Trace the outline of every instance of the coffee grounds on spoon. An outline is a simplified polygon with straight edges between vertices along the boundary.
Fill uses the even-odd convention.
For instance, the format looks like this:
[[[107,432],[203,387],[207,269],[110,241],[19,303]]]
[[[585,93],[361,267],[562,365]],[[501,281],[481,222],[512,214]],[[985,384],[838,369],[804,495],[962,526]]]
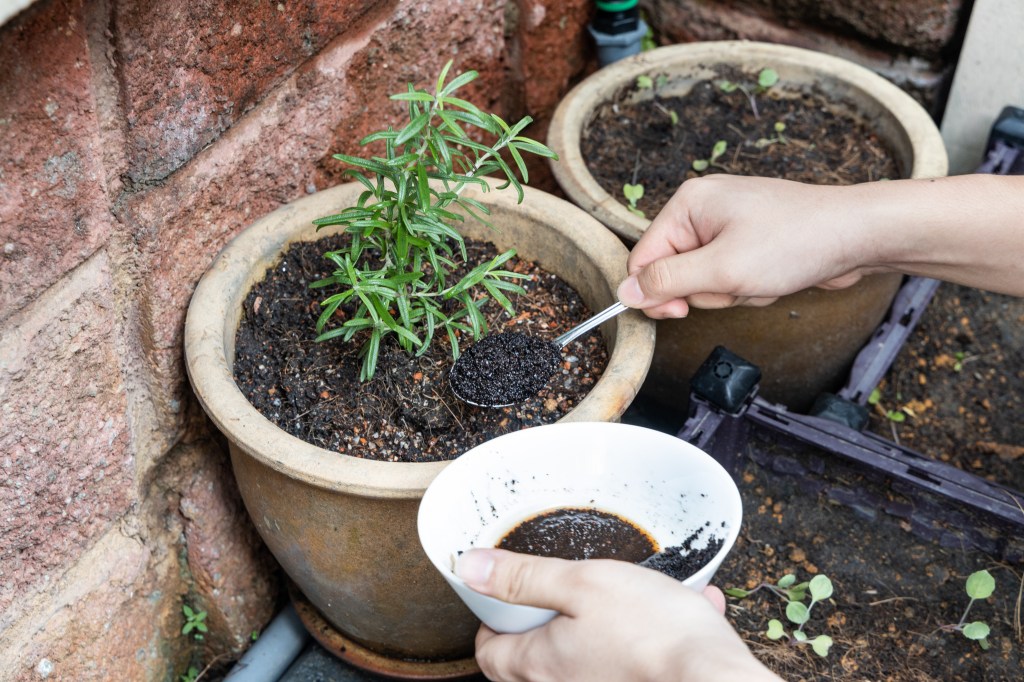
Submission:
[[[457,396],[473,404],[485,406],[502,406],[522,401],[538,393],[547,383],[559,367],[561,356],[560,349],[551,342],[518,332],[509,332],[487,336],[466,350],[454,364],[449,377],[451,388]]]

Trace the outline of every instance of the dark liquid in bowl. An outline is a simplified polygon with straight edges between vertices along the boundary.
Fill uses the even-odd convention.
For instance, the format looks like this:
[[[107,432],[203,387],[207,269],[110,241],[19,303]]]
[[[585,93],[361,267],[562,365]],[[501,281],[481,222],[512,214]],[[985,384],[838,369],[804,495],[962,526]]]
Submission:
[[[594,509],[580,508],[561,508],[539,514],[520,523],[498,542],[497,548],[540,556],[577,560],[606,558],[638,563],[659,551],[658,545],[649,534],[631,522],[616,515]]]

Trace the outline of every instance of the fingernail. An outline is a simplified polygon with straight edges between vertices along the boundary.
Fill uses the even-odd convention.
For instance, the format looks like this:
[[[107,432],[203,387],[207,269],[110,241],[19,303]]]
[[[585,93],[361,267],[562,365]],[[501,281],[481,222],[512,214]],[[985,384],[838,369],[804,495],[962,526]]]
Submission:
[[[493,571],[494,563],[491,553],[485,550],[470,550],[459,557],[456,563],[455,570],[456,575],[466,582],[470,587],[478,587],[486,585]]]
[[[636,276],[628,276],[619,286],[617,292],[617,296],[620,301],[627,306],[632,307],[636,307],[643,303],[644,299],[644,295],[640,287]]]

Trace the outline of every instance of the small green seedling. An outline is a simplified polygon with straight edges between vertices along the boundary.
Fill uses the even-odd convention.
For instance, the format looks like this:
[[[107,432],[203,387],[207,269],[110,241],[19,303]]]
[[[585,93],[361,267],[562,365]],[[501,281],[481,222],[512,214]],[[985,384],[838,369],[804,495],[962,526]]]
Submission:
[[[954,372],[960,372],[963,368],[964,361],[967,355],[962,351],[958,351],[954,353],[955,361],[953,367]]]
[[[629,203],[627,209],[632,213],[644,219],[645,215],[641,210],[637,208],[637,203],[644,195],[644,188],[642,184],[631,184],[627,183],[623,185],[623,194]]]
[[[809,581],[797,584],[795,575],[787,574],[775,584],[763,583],[752,590],[733,588],[724,590],[726,595],[737,598],[745,598],[763,588],[775,594],[787,602],[785,611],[787,619],[796,626],[792,633],[787,632],[782,622],[777,619],[770,619],[765,635],[772,640],[786,639],[793,645],[810,645],[815,653],[826,658],[833,643],[832,637],[821,635],[811,638],[806,632],[804,627],[810,619],[811,611],[816,604],[830,598],[833,593],[833,585],[829,578],[822,574],[816,576]],[[803,603],[809,597],[809,603]]]
[[[208,633],[208,627],[205,622],[207,615],[207,611],[196,611],[187,604],[183,604],[182,610],[185,617],[185,623],[180,634],[186,635],[191,634],[198,642],[204,640],[203,633]]]
[[[679,117],[676,111],[668,108],[657,102],[655,102],[655,107],[663,113],[670,119],[672,126],[676,126],[679,121]]]
[[[179,676],[179,682],[196,682],[201,672],[194,666],[190,666],[187,671],[187,672]]]
[[[954,631],[962,633],[964,637],[978,642],[982,649],[986,650],[990,648],[990,644],[987,639],[990,633],[990,626],[982,621],[974,621],[970,623],[964,623],[975,601],[987,599],[994,593],[995,587],[994,578],[986,569],[972,573],[966,580],[965,588],[970,600],[957,624],[943,626],[939,629],[947,631]]]
[[[775,134],[770,138],[760,138],[754,143],[757,148],[763,148],[775,144],[788,144],[788,140],[783,134],[786,128],[785,122],[780,121],[776,121],[773,127]]]
[[[760,118],[756,100],[756,96],[767,91],[779,81],[778,73],[774,69],[768,68],[764,68],[758,73],[757,84],[754,88],[741,83],[736,83],[726,80],[722,80],[718,82],[718,86],[724,93],[730,93],[740,90],[747,98],[756,120]]]
[[[636,80],[636,87],[639,89],[652,89],[654,86],[654,80],[650,76],[644,75],[639,75]]]
[[[727,151],[727,142],[724,140],[718,140],[713,147],[709,158],[705,159],[697,159],[692,162],[692,168],[698,172],[702,172],[713,166],[724,169],[726,168],[720,164],[716,163],[719,158]]]
[[[891,410],[884,407],[881,403],[881,392],[878,388],[874,388],[869,396],[867,401],[869,405],[876,406],[883,410],[886,418],[890,421],[896,423],[900,423],[905,422],[907,416],[905,412],[901,410]]]

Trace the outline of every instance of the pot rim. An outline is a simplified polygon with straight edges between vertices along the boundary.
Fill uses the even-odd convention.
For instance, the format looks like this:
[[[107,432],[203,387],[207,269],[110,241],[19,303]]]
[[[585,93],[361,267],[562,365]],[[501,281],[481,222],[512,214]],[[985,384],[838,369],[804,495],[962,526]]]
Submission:
[[[662,47],[629,57],[597,71],[583,80],[564,97],[556,109],[549,128],[547,142],[560,158],[550,163],[555,179],[570,199],[595,216],[622,238],[636,242],[647,228],[651,220],[631,214],[621,202],[604,190],[591,175],[582,156],[580,144],[584,123],[590,112],[616,92],[642,75],[658,70],[756,60],[773,67],[786,66],[820,74],[819,80],[830,78],[846,84],[880,108],[891,114],[911,151],[909,178],[939,177],[947,174],[948,162],[945,147],[938,129],[931,117],[917,101],[890,81],[867,68],[843,58],[812,50],[787,45],[753,41],[734,40],[698,42]]]
[[[286,204],[244,229],[227,244],[198,283],[188,308],[185,327],[186,369],[195,394],[214,424],[234,445],[267,466],[283,474],[321,488],[382,498],[417,498],[449,461],[418,463],[376,461],[322,449],[285,432],[256,410],[233,381],[230,358],[234,356],[234,339],[244,298],[288,243],[316,236],[311,221],[351,202],[363,187],[357,183],[345,183]],[[608,295],[613,297],[616,285],[625,275],[626,248],[613,233],[573,204],[541,191],[526,186],[524,204],[517,204],[514,192],[468,190],[467,195],[492,206],[500,205],[526,214],[527,218],[568,236],[597,267],[608,282]],[[626,409],[645,377],[653,355],[655,323],[638,312],[627,312],[614,320],[616,341],[606,371],[576,408],[559,421],[603,421],[617,418]],[[624,396],[613,407],[614,415],[598,405],[601,393]],[[577,214],[568,222],[553,217],[565,209]]]

